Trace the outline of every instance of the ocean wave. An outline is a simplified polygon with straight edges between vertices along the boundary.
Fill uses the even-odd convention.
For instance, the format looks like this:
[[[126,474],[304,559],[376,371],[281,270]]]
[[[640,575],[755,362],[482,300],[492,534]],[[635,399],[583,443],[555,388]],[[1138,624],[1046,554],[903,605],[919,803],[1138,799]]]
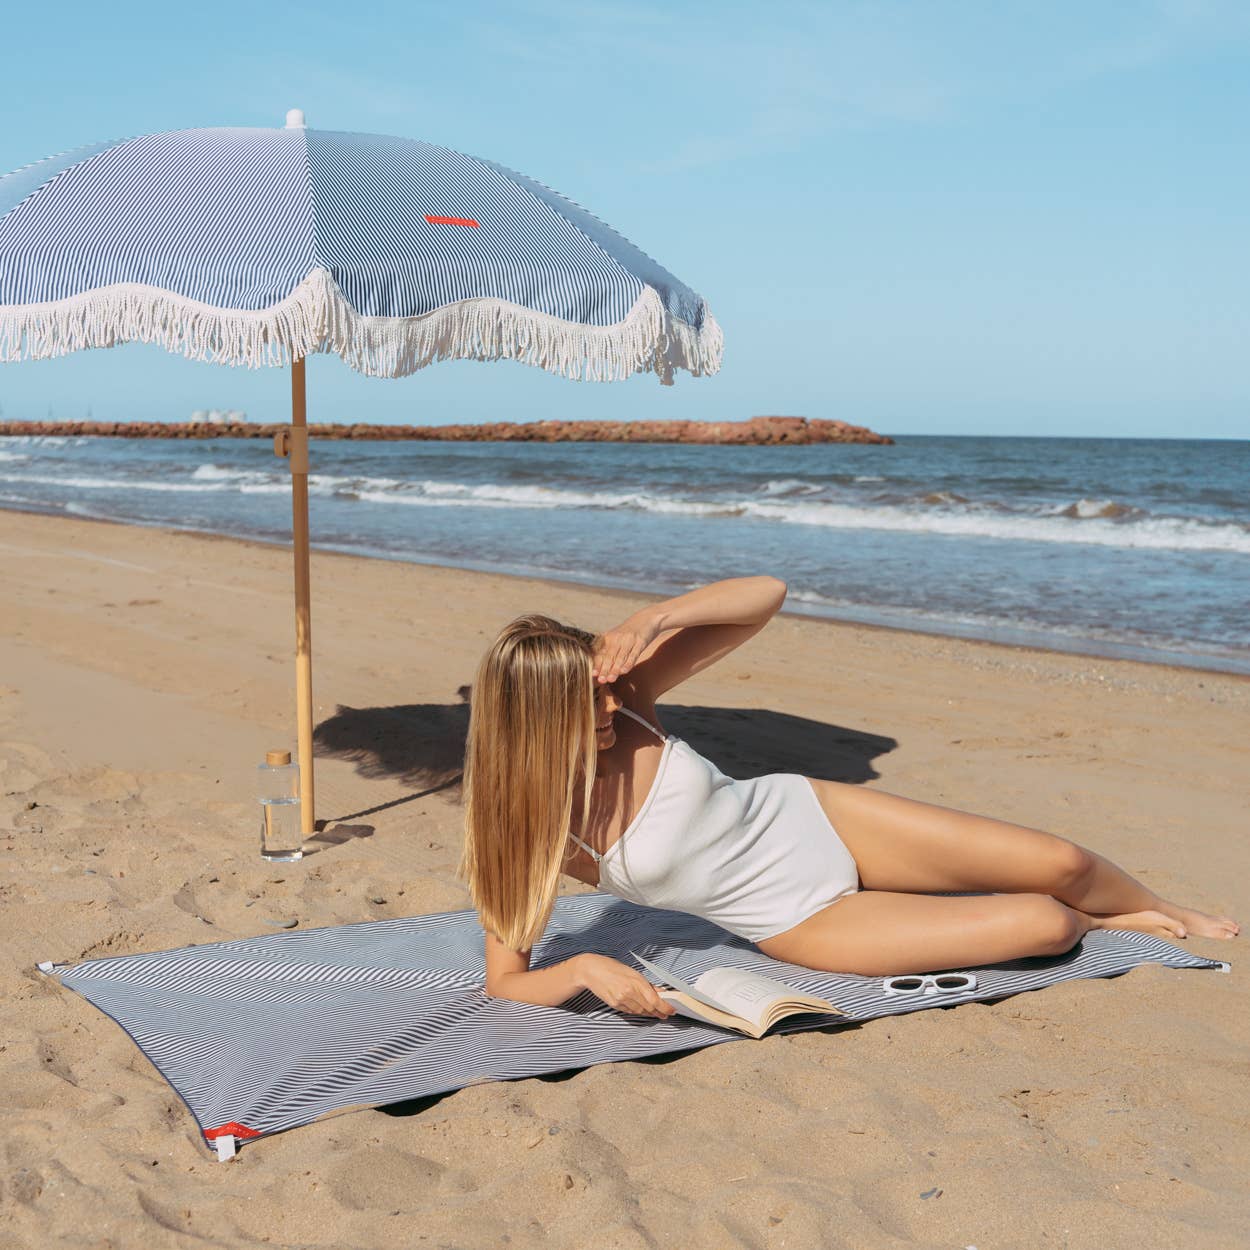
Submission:
[[[356,475],[309,474],[310,494],[378,505],[512,509],[635,511],[650,514],[713,518],[741,517],[768,523],[985,539],[1181,551],[1215,551],[1250,554],[1250,526],[1236,522],[1150,514],[1115,500],[1082,498],[1072,503],[1039,507],[1029,512],[1012,511],[997,501],[976,502],[947,489],[894,501],[837,502],[809,497],[812,484],[798,479],[770,479],[755,497],[693,499],[659,491],[578,489],[544,485],[417,480]],[[2,482],[43,484],[72,489],[137,491],[170,493],[235,491],[245,494],[290,494],[289,472],[236,468],[210,463],[199,465],[186,481],[12,473],[0,474]],[[805,492],[796,498],[785,493],[798,486]]]
[[[737,515],[745,510],[745,504],[737,502],[704,502],[638,492],[579,491],[541,486],[490,484],[471,485],[451,482],[426,481],[417,483],[426,501],[437,501],[546,509],[555,508],[631,509],[640,511],[704,516],[721,515]],[[399,496],[401,502],[413,502],[412,496]]]
[[[1086,544],[1128,548],[1225,551],[1250,555],[1250,526],[1177,517],[1150,517],[1126,522],[1097,517],[1076,521],[1068,516],[989,514],[966,510],[916,512],[903,507],[878,507],[828,503],[790,505],[749,503],[744,512],[767,520],[851,530],[861,529],[1038,542]]]
[[[227,482],[255,476],[257,470],[241,470],[219,465],[209,462],[196,467],[191,476],[194,480],[206,480]]]
[[[1046,512],[1051,515],[1058,515],[1081,520],[1096,518],[1116,518],[1143,514],[1141,509],[1112,500],[1082,498],[1074,503],[1058,506]]]
[[[159,492],[212,491],[225,488],[209,484],[200,485],[185,483],[154,482],[141,479],[57,476],[37,474],[0,474],[0,481],[19,483],[33,483],[92,490],[142,490]]]
[[[805,481],[799,479],[788,478],[767,481],[757,488],[757,493],[770,496],[778,496],[819,493],[823,488],[822,484]]]
[[[236,489],[242,493],[281,493],[290,491],[290,475],[287,469],[270,470],[242,469],[218,465],[211,462],[198,466],[190,477],[198,482],[207,482],[220,489]],[[361,491],[381,491],[411,489],[413,484],[402,479],[363,477],[359,475],[339,475],[323,473],[308,473],[309,493],[322,496],[337,495],[359,498]]]
[[[19,462],[28,461],[29,457],[23,454],[4,451],[0,449],[0,462]]]
[[[711,516],[746,516],[761,520],[842,529],[883,530],[995,539],[1161,549],[1229,551],[1250,554],[1250,527],[1185,518],[1153,517],[1124,522],[1104,514],[1082,517],[1076,525],[1071,516],[1056,514],[1014,515],[998,511],[987,513],[949,501],[954,492],[941,492],[943,509],[819,502],[737,500],[698,502],[637,492],[627,493],[571,491],[551,487],[421,482],[422,496],[402,496],[404,502],[515,507],[628,509],[648,512]],[[378,500],[386,503],[401,497],[387,495]]]
[[[88,441],[85,437],[79,437],[44,435],[6,435],[4,441],[33,446],[55,446],[80,445]]]
[[[168,493],[192,493],[291,494],[289,471],[238,470],[207,464],[199,466],[185,481],[157,481],[141,477],[54,476],[36,473],[0,474],[0,481],[70,487],[87,490],[114,490]],[[309,493],[317,496],[356,495],[361,481],[385,489],[411,486],[397,479],[363,479],[356,477],[316,474],[308,474]]]

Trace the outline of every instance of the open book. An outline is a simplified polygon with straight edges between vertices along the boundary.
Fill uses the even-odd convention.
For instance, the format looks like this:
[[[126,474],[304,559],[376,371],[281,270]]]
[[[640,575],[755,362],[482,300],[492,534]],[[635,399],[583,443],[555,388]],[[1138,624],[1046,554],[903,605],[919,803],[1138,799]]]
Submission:
[[[785,983],[761,975],[730,967],[715,967],[704,972],[690,985],[673,973],[632,952],[634,958],[673,990],[659,990],[659,996],[675,1007],[679,1014],[721,1027],[732,1029],[757,1039],[780,1020],[799,1013],[846,1014],[826,1000],[797,992]]]

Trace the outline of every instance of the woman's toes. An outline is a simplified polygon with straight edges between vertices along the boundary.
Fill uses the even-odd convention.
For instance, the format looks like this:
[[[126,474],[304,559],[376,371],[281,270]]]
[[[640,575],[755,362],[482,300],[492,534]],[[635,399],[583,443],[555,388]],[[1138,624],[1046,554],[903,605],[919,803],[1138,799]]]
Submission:
[[[1184,926],[1189,934],[1198,937],[1214,938],[1227,940],[1239,933],[1239,925],[1231,917],[1211,915],[1194,909],[1175,907],[1170,913]]]
[[[1200,918],[1197,923],[1191,923],[1191,928],[1196,935],[1227,940],[1239,933],[1239,927],[1236,922],[1227,917],[1213,917],[1199,913]]]

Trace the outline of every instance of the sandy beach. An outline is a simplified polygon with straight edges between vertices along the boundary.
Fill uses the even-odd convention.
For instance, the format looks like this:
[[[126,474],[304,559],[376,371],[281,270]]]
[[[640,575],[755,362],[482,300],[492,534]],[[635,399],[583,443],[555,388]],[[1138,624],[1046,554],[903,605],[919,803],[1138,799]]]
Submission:
[[[182,1103],[117,1025],[34,970],[36,962],[136,952],[315,926],[462,908],[458,774],[467,685],[486,640],[512,615],[535,609],[601,630],[643,602],[627,593],[313,551],[312,584],[319,832],[301,864],[267,865],[257,857],[253,775],[267,748],[295,748],[291,555],[283,547],[153,528],[0,512],[0,869],[3,1154],[0,1247],[520,1247],[957,1247],[1241,1247],[1250,1228],[1250,1100],[1246,1084],[1250,1002],[1242,944],[1189,939],[1197,953],[1233,961],[1232,975],[1146,967],[1112,980],[1077,981],[1005,1000],[813,1033],[718,1046],[661,1062],[602,1065],[561,1078],[477,1086],[395,1112],[364,1111],[258,1142],[225,1167],[212,1160]],[[730,773],[800,770],[1059,832],[1108,855],[1161,893],[1200,908],[1250,915],[1246,846],[1250,678],[1010,647],[783,615],[732,657],[673,692],[661,715]]]

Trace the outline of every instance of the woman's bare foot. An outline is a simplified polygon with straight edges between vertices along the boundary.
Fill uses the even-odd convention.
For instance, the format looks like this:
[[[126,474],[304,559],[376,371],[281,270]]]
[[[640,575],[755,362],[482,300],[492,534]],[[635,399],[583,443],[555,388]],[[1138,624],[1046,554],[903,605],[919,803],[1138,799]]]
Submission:
[[[1159,910],[1173,919],[1179,921],[1191,936],[1196,936],[1228,940],[1239,935],[1240,927],[1236,921],[1229,917],[1213,915],[1160,900]]]
[[[1187,935],[1187,928],[1183,922],[1155,909],[1131,913],[1101,915],[1091,914],[1094,929],[1109,929],[1132,930],[1172,939],[1184,939]]]

